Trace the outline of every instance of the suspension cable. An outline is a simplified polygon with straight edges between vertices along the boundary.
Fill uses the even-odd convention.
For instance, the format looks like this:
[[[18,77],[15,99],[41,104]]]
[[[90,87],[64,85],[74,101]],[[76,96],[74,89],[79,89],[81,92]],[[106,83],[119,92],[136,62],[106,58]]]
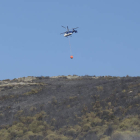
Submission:
[[[70,50],[70,55],[72,55],[72,53],[70,41],[70,37],[67,38],[69,38],[69,42]]]

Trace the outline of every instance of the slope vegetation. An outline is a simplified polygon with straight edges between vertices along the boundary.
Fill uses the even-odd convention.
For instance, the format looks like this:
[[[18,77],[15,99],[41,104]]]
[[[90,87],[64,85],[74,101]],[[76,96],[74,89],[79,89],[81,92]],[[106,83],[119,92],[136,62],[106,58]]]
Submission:
[[[79,76],[74,75],[74,76],[43,77],[26,77],[10,80],[6,80],[0,81],[0,139],[7,140],[139,140],[140,138],[140,77],[119,77],[103,76],[97,77],[93,76]]]

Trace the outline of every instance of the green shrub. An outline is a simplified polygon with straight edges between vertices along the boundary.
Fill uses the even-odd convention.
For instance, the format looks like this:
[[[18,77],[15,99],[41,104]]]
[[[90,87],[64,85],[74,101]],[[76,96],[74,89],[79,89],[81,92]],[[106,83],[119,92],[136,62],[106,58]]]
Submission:
[[[36,117],[32,117],[28,116],[26,117],[21,117],[19,118],[22,123],[27,124],[33,123],[31,122],[36,119],[34,118]]]
[[[140,125],[140,119],[138,117],[134,117],[132,118],[131,119],[131,124],[134,125]]]
[[[67,108],[70,108],[70,105],[67,105]]]
[[[22,137],[23,135],[23,130],[19,130],[19,132],[18,130],[16,134],[17,136],[18,137]]]
[[[19,125],[13,125],[12,127],[8,128],[8,132],[10,133],[11,137],[12,138],[17,137],[21,137],[23,134],[23,132],[22,127],[17,126]]]
[[[23,128],[24,126],[25,125],[21,122],[17,122],[19,123],[16,123],[16,126],[20,128]]]
[[[17,111],[17,113],[13,116],[17,117],[19,117],[23,114],[23,110],[21,110]]]
[[[2,113],[0,113],[0,117],[4,117],[4,114]]]
[[[31,131],[26,131],[28,132],[24,134],[27,136],[31,136],[36,135]]]
[[[79,97],[75,96],[72,96],[74,97],[69,97],[69,99],[70,101],[75,100]]]
[[[121,91],[124,93],[127,91],[125,89]]]
[[[92,120],[91,125],[92,127],[97,125],[102,122],[102,121],[100,118],[96,117]]]
[[[98,101],[96,101],[93,107],[94,108],[99,108],[100,106],[100,102]]]
[[[86,113],[88,109],[87,106],[84,105],[83,109],[82,110],[83,113]]]
[[[67,137],[63,135],[59,135],[55,133],[50,133],[52,134],[47,135],[44,140],[68,140],[68,138]]]
[[[37,120],[43,120],[44,117],[46,117],[46,112],[42,111],[41,112],[36,114],[35,116]]]
[[[88,124],[84,124],[82,128],[83,128],[83,131],[87,132],[89,129],[90,131],[91,125],[90,123],[86,123]]]
[[[72,128],[71,128],[67,130],[66,134],[72,136],[74,136],[76,134],[76,130]]]
[[[55,117],[54,119],[53,117],[51,120],[51,125],[55,125],[56,121]]]
[[[42,131],[45,130],[45,126],[43,125],[39,125],[39,122],[36,120],[35,120],[30,124],[29,125],[29,130],[33,132],[33,133],[37,133]]]
[[[31,112],[36,111],[36,107],[31,106],[33,107],[30,108],[30,111],[33,111]]]
[[[120,123],[119,127],[123,130],[125,130],[129,128],[130,126],[130,119],[126,118],[128,119],[126,119],[122,122]]]
[[[9,132],[5,129],[1,129],[0,132],[0,139],[3,140],[11,140],[11,136]]]
[[[78,133],[79,132],[82,130],[82,127],[78,125],[75,125],[74,127],[74,131],[75,129]]]
[[[97,86],[97,90],[99,91],[103,91],[103,86]]]
[[[140,121],[138,117],[129,117],[131,118],[127,118],[122,121],[119,126],[121,128],[119,129],[126,130],[131,130],[131,131],[135,130],[139,130],[140,129],[139,125],[140,127]]]
[[[33,89],[30,91],[23,94],[23,95],[27,95],[36,94],[42,90],[42,88],[38,88],[40,89]]]
[[[136,138],[136,140],[140,139],[140,134],[137,132],[125,131],[121,132],[119,131],[115,131],[112,135],[110,140],[135,140]]]
[[[110,140],[110,136],[103,135],[100,139],[101,140]]]

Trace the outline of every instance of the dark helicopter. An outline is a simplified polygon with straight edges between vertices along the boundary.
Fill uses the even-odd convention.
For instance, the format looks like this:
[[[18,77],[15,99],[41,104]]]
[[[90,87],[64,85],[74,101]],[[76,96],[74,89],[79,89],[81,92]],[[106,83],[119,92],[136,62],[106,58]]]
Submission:
[[[77,33],[77,30],[74,30],[80,27],[72,28],[70,31],[67,25],[67,28],[63,26],[62,27],[66,29],[67,29],[67,31],[63,33],[60,34],[64,34],[64,38],[65,37],[72,35],[73,33]]]

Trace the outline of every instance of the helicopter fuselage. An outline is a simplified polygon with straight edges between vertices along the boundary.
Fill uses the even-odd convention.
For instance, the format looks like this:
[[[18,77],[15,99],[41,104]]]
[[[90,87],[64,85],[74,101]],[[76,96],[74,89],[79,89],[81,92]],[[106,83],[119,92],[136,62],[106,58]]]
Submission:
[[[72,35],[72,32],[67,32],[69,33],[65,33],[64,36],[65,37]]]

